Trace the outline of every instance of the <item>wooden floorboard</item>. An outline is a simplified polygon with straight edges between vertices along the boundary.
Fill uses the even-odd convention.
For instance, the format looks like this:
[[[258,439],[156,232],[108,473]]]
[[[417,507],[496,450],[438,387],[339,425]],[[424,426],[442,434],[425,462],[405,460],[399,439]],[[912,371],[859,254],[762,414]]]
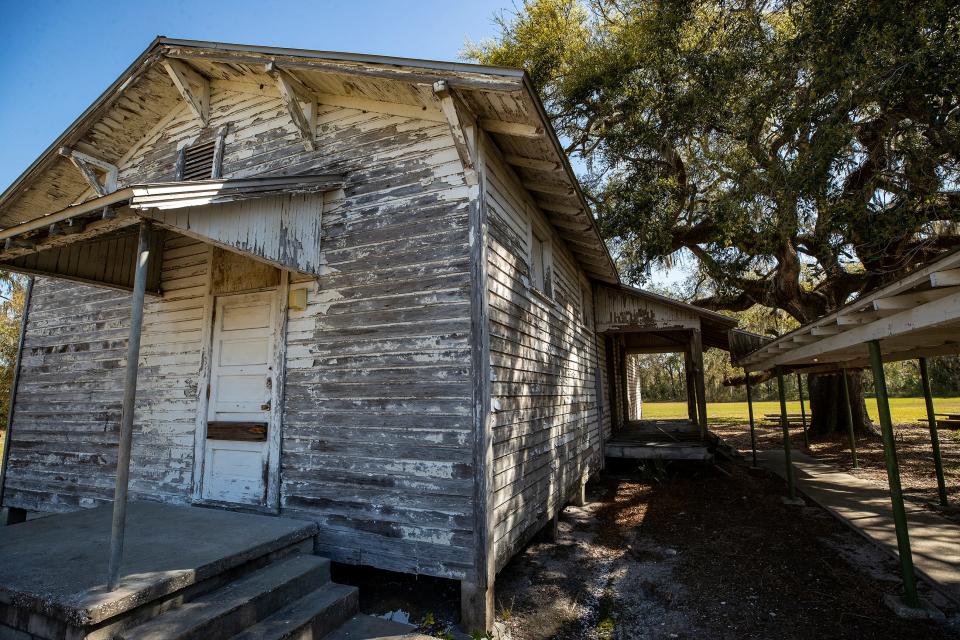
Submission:
[[[699,425],[685,420],[656,420],[631,422],[623,429],[614,433],[605,445],[605,456],[613,458],[622,458],[642,460],[683,460],[710,461],[714,458],[707,442],[701,437]]]

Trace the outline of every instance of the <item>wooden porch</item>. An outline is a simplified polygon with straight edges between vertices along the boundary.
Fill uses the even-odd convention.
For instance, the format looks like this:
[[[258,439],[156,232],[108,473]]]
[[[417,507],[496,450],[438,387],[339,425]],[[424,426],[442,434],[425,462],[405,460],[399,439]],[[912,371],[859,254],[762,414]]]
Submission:
[[[700,427],[696,422],[680,419],[676,420],[658,420],[636,421],[627,423],[623,429],[615,432],[605,445],[605,457],[641,460],[679,460],[705,462],[713,462],[712,444],[716,437],[708,433],[706,439],[701,437]]]

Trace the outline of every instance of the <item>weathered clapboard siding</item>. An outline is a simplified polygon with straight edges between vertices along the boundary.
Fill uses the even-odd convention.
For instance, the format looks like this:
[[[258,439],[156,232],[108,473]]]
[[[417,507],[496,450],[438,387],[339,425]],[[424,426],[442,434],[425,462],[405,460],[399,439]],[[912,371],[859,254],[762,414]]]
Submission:
[[[130,310],[127,293],[38,277],[32,298],[14,417],[15,434],[11,442],[10,466],[6,482],[5,505],[43,511],[59,511],[95,505],[112,499],[119,412]],[[194,240],[172,236],[165,241],[161,265],[161,283],[167,295],[149,300],[145,309],[130,487],[134,495],[180,503],[189,498],[192,470],[201,327],[210,249]]]
[[[447,124],[351,108],[319,106],[317,152],[306,152],[283,104],[275,96],[215,90],[212,96],[211,127],[229,126],[223,161],[224,177],[336,171],[347,176],[345,190],[323,208],[320,280],[294,285],[309,288],[307,310],[289,312],[281,469],[281,512],[317,520],[321,527],[321,551],[334,559],[390,569],[467,579],[474,575],[472,407],[470,359],[468,209],[473,192],[466,185]],[[171,179],[178,146],[191,142],[201,133],[185,108],[163,130],[155,132],[121,172],[121,181]]]
[[[431,130],[426,140],[404,140],[391,132],[394,125],[382,120],[383,129],[374,129],[381,141],[369,149],[392,159],[380,168],[366,162],[363,188],[351,189],[324,214],[322,254],[326,272],[310,290],[307,311],[291,313],[288,329],[288,359],[283,452],[283,510],[312,516],[321,524],[320,551],[336,560],[368,564],[388,569],[466,579],[474,578],[473,453],[470,353],[469,262],[467,223],[471,193],[451,159],[456,157],[450,137],[434,123],[422,123]],[[372,133],[360,132],[383,118],[342,113],[339,118],[327,117],[328,136],[371,139]],[[344,146],[336,160],[357,163],[357,148]]]
[[[213,92],[210,127],[229,126],[223,161],[223,177],[332,171],[348,175],[346,188],[324,208],[320,280],[296,285],[310,288],[308,310],[289,312],[281,473],[281,511],[317,520],[322,528],[322,550],[333,558],[398,570],[469,579],[474,575],[472,395],[470,361],[468,210],[476,191],[466,185],[447,124],[341,107],[319,108],[317,152],[306,153],[284,107],[277,97],[230,91]],[[133,489],[171,500],[187,499],[192,476],[193,437],[207,271],[184,246],[167,250],[182,270],[175,275],[164,269],[165,298],[175,297],[178,315],[164,320],[154,305],[147,309],[141,372],[143,399],[135,440]],[[177,149],[200,136],[199,125],[182,107],[137,147],[121,167],[120,184],[172,179]],[[110,431],[103,446],[113,447],[120,394],[119,374],[126,334],[126,295],[111,294],[105,302],[93,301],[92,312],[118,315],[114,326],[97,328],[86,337],[89,344],[113,337],[115,376],[107,380],[97,368],[88,371],[107,394],[96,398]],[[95,481],[94,503],[112,496],[112,476],[85,471],[74,482]],[[43,286],[34,306],[59,319],[54,300],[43,302]],[[88,289],[57,284],[62,296]],[[71,508],[90,493],[78,485]],[[111,448],[101,463],[108,469],[114,464]],[[88,352],[72,361],[89,365]],[[64,394],[63,385],[53,385],[50,394]],[[34,373],[24,370],[25,386]],[[68,425],[65,437],[76,437]]]
[[[601,332],[633,329],[643,331],[681,329],[700,329],[700,316],[693,307],[661,298],[662,302],[658,300],[650,293],[640,297],[633,292],[602,285],[597,287],[594,298],[596,307],[597,330]]]
[[[558,236],[552,234],[552,299],[530,288],[528,239],[531,221],[541,215],[495,150],[488,146],[484,149],[489,227],[488,281],[494,445],[493,523],[497,569],[563,506],[587,470],[599,464],[600,425],[596,373],[600,364],[592,322],[584,316],[583,293],[591,291]]]

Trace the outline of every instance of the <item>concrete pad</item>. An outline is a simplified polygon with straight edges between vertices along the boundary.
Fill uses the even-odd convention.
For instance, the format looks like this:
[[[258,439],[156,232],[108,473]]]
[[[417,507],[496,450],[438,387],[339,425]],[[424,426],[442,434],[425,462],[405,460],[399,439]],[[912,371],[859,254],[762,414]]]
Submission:
[[[4,556],[0,568],[0,601],[21,608],[39,612],[77,626],[93,625],[150,601],[172,593],[255,559],[312,537],[317,531],[316,523],[212,509],[136,501],[128,504],[123,560],[118,589],[109,593],[106,586],[112,509],[110,505],[58,515],[0,528],[0,547]]]
[[[919,607],[913,607],[906,603],[901,596],[893,594],[886,594],[884,597],[885,604],[899,617],[904,619],[919,620],[925,619],[944,622],[946,618],[945,614],[938,609],[928,601],[921,597]]]
[[[795,472],[796,486],[809,499],[822,507],[895,558],[899,556],[889,489],[842,471],[799,451],[793,451],[792,456]],[[960,525],[908,501],[905,504],[913,560],[916,573],[943,595],[960,604]],[[780,476],[785,477],[785,465],[782,451],[769,450],[757,453],[759,463]]]

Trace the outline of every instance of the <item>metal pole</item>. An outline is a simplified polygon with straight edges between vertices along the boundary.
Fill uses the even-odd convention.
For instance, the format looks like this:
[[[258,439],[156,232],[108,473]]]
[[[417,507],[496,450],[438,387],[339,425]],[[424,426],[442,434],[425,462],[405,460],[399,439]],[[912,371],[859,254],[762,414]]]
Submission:
[[[918,607],[919,603],[914,572],[910,543],[895,445],[892,422],[888,401],[880,344],[877,340],[868,341],[875,388],[891,497],[906,602],[909,606]]]
[[[796,500],[795,482],[790,443],[789,424],[787,410],[783,370],[781,366],[777,366],[775,370],[777,378],[781,413],[781,424],[783,436],[784,455],[788,488],[788,495],[790,500]]]
[[[804,444],[805,447],[809,449],[809,440],[808,436],[806,415],[804,405],[802,378],[800,372],[796,372],[796,375],[802,422],[802,429]]]
[[[927,413],[935,470],[938,486],[939,501],[942,506],[948,506],[948,502],[942,464],[937,425],[931,391],[926,357],[920,357],[919,366]]]
[[[139,229],[138,246],[136,257],[134,286],[131,303],[131,319],[130,323],[119,441],[110,547],[108,588],[111,592],[116,589],[118,581],[123,548],[131,447],[137,385],[138,365],[145,293],[150,255],[149,247],[151,230],[148,223],[142,222]]]
[[[13,419],[20,371],[31,297],[34,279],[31,275],[27,281],[24,292],[24,305],[21,319],[17,351],[14,364],[9,400],[6,429],[2,443],[2,466],[0,466],[0,507],[3,507],[3,500],[6,474],[9,462]]]
[[[851,395],[849,391],[849,387],[850,381],[847,375],[846,369],[841,369],[843,392],[846,410],[848,430],[848,435],[853,464],[853,469],[859,469],[856,443],[855,430],[853,418]]]
[[[757,453],[754,416],[752,402],[752,393],[750,379],[750,374],[747,370],[746,375],[746,392],[751,440],[753,467],[757,467]]]

